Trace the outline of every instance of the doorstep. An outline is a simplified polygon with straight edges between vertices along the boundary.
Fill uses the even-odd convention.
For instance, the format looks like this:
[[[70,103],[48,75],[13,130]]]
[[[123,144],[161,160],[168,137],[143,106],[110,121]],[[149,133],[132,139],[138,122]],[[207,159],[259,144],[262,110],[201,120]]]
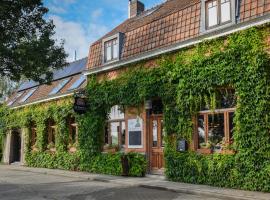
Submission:
[[[0,165],[1,170],[6,168],[12,170],[25,171],[34,173],[63,176],[66,177],[79,178],[91,181],[109,182],[132,187],[140,187],[156,189],[161,190],[166,190],[175,192],[180,193],[199,195],[207,197],[215,197],[220,199],[233,200],[270,200],[270,193],[256,192],[240,190],[231,189],[215,187],[204,185],[187,184],[185,183],[166,181],[165,176],[155,175],[146,175],[146,177],[128,177],[114,176],[98,174],[93,174],[85,172],[78,172],[53,169],[34,168],[26,167],[15,165]]]

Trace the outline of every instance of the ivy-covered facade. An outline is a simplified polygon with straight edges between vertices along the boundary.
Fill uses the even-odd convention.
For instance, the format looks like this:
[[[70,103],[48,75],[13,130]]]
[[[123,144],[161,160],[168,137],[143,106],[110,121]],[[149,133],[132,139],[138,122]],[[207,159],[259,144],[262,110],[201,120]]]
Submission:
[[[124,158],[128,159],[128,176],[142,176],[146,173],[165,174],[168,180],[225,187],[270,192],[270,123],[269,119],[270,107],[270,70],[270,34],[269,15],[266,3],[263,13],[252,16],[246,1],[222,1],[225,5],[239,5],[237,13],[237,7],[229,7],[235,15],[230,22],[224,25],[218,21],[216,25],[210,26],[216,21],[205,21],[212,12],[216,4],[211,1],[211,7],[208,1],[191,1],[186,5],[177,0],[171,0],[150,11],[141,11],[142,15],[136,16],[131,8],[131,18],[91,46],[87,64],[87,85],[84,93],[88,104],[86,113],[79,115],[73,111],[74,98],[70,97],[56,101],[10,110],[3,108],[1,112],[5,119],[4,133],[18,127],[23,131],[25,139],[25,162],[28,166],[67,169],[119,175],[123,173],[125,166]],[[68,128],[68,120],[71,116],[78,125],[78,134],[75,152],[70,151]],[[51,151],[46,140],[48,132],[46,125],[47,119],[52,119],[56,126],[55,151]],[[31,120],[36,120],[37,146],[36,152],[30,145]],[[181,16],[190,14],[188,37],[181,38],[182,22],[187,20]],[[153,36],[152,42],[140,41]],[[168,30],[164,47],[162,38]],[[179,22],[181,24],[178,41],[178,26]],[[157,34],[160,41],[154,41]],[[168,21],[170,25],[162,27]],[[195,18],[192,26],[192,15]],[[164,18],[164,11],[168,13]]]

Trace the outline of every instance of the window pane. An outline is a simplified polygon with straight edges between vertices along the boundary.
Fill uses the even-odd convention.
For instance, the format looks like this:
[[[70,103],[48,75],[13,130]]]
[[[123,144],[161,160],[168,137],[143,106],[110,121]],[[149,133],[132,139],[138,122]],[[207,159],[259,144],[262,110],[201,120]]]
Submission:
[[[142,137],[143,123],[142,119],[138,117],[137,119],[129,119],[128,122],[128,134],[129,146],[142,146]]]
[[[106,47],[106,59],[104,60],[108,61],[112,60],[111,53],[111,47]]]
[[[29,97],[33,95],[33,94],[37,89],[38,88],[34,88],[30,90],[20,101],[22,103],[26,101]]]
[[[121,142],[123,148],[125,145],[125,139],[126,131],[125,122],[121,122],[121,130],[122,128],[121,133]]]
[[[227,1],[223,0],[223,3],[221,3],[221,20],[222,24],[224,22],[230,21],[231,19],[231,6],[230,1]]]
[[[217,15],[217,2],[215,1],[212,2],[214,3],[209,3],[208,6],[208,25],[209,27],[214,26],[218,24]]]
[[[161,120],[161,146],[164,147],[165,145],[165,139],[164,141],[165,133],[165,129],[163,120]]]
[[[111,123],[110,129],[111,133],[112,143],[114,145],[118,145],[118,136],[119,126],[120,126],[119,122],[115,122],[117,123]]]
[[[230,112],[232,113],[229,113],[229,135],[230,143],[231,143],[233,138],[233,134],[234,124],[233,125],[234,112]]]
[[[109,134],[108,123],[105,128],[105,132],[104,141],[105,144],[109,144]]]
[[[153,144],[152,145],[153,147],[157,147],[158,143],[158,126],[157,128],[158,123],[157,120],[153,120],[153,124],[151,125],[153,125],[152,129],[153,135]]]
[[[120,106],[116,105],[112,107],[109,115],[109,120],[113,120],[124,119],[125,117],[123,112],[121,111]]]
[[[204,115],[200,115],[198,118],[198,147],[201,148],[202,146],[206,146],[206,137],[205,128]]]
[[[54,88],[53,89],[53,90],[48,94],[51,95],[58,93],[70,80],[70,78],[68,78],[62,81]]]
[[[81,75],[81,77],[75,81],[72,85],[68,90],[71,90],[76,89],[80,86],[86,81],[86,77],[83,75]]]
[[[119,50],[118,49],[118,45],[116,40],[114,40],[113,45],[113,59],[117,59],[118,58],[118,54]]]
[[[224,131],[224,113],[220,114],[218,114],[208,115],[208,140],[213,146],[215,151],[216,150],[220,150],[221,148],[221,144],[225,136]]]

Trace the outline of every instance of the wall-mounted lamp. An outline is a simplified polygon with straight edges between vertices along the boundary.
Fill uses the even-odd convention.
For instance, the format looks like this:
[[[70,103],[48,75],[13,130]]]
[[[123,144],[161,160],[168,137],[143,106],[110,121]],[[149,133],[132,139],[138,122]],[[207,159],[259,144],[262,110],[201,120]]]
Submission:
[[[152,108],[152,100],[146,100],[145,103],[145,109],[147,110],[151,110]]]

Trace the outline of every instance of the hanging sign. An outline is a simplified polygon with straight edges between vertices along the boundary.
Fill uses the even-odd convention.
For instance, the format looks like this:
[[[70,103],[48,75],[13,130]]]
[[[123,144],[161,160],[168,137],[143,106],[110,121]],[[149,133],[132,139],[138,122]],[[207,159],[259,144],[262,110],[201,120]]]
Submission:
[[[87,112],[87,99],[82,97],[75,97],[75,100],[73,108],[75,112],[79,114],[83,114]]]

